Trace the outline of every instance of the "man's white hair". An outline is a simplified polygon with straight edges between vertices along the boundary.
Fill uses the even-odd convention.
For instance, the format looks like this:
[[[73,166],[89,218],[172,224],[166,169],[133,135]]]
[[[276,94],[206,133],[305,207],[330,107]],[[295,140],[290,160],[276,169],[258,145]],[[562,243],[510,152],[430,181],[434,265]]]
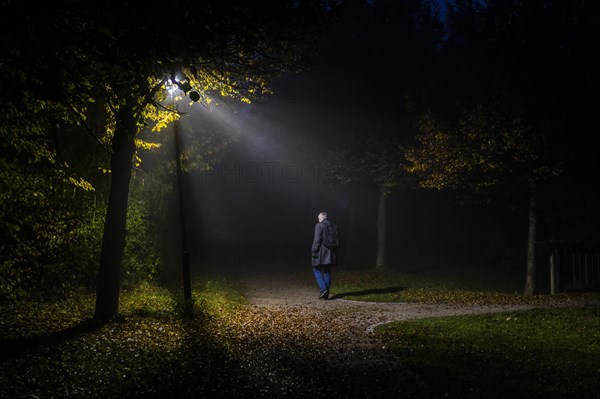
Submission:
[[[327,219],[327,213],[325,212],[321,212],[318,216],[320,220]]]

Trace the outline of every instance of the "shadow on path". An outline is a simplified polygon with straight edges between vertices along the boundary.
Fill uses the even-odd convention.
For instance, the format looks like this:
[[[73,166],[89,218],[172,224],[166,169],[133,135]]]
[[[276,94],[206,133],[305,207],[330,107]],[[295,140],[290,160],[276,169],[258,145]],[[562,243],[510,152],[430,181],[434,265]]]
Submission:
[[[401,287],[395,286],[397,287],[391,287],[371,289],[358,291],[347,292],[336,294],[328,299],[342,299],[346,297],[350,297],[370,295],[386,294],[395,293],[403,291],[407,289],[406,287]]]
[[[103,327],[106,323],[89,318],[84,320],[73,326],[60,331],[50,333],[34,335],[26,337],[0,339],[0,359],[5,359],[21,355],[25,352],[35,350],[42,346],[52,345],[56,345],[64,341],[72,339],[80,335],[96,331]]]

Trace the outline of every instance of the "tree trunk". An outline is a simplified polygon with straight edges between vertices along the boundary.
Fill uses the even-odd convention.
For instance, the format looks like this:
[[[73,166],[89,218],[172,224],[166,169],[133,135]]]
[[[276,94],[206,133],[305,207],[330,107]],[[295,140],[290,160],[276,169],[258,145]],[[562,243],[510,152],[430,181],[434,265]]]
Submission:
[[[386,194],[385,189],[382,184],[379,187],[379,204],[378,208],[377,231],[377,250],[376,269],[383,269],[385,266],[385,252],[386,230]]]
[[[357,200],[357,196],[355,190],[352,190],[350,194],[350,200],[348,222],[347,229],[345,246],[346,252],[346,262],[350,264],[352,263],[354,252],[354,234],[356,218]]]
[[[528,234],[527,263],[526,282],[524,291],[524,295],[533,295],[535,292],[535,252],[536,230],[536,190],[535,183],[531,181],[529,189],[529,208],[528,215],[529,221]]]
[[[183,284],[184,298],[185,302],[189,304],[192,300],[191,279],[189,256],[187,241],[184,207],[183,185],[182,181],[181,146],[179,134],[179,121],[175,121],[173,126],[174,132],[174,138],[176,153],[177,181],[178,187],[179,206],[180,216],[181,241],[182,261],[182,268]]]
[[[137,130],[134,109],[131,105],[126,105],[118,113],[118,121],[113,138],[111,164],[111,182],[101,250],[96,293],[96,304],[94,319],[102,321],[108,321],[118,315],[118,310],[120,291],[120,274],[122,257],[125,245],[126,223],[129,188],[135,151],[135,137]]]

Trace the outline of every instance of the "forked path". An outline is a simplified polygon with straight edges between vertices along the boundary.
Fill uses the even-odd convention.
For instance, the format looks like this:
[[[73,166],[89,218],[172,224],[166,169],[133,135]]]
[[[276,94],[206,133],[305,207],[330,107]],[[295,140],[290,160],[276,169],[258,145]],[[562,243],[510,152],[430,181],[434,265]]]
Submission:
[[[508,311],[529,309],[533,307],[528,305],[463,305],[408,303],[404,302],[390,303],[366,302],[336,298],[334,289],[332,299],[325,301],[317,299],[319,293],[317,288],[297,279],[278,277],[272,280],[263,278],[249,279],[244,279],[243,285],[243,292],[251,305],[256,306],[280,308],[302,306],[308,311],[321,312],[326,312],[333,317],[343,317],[345,322],[350,322],[356,327],[357,331],[365,334],[372,333],[374,328],[378,325],[393,321],[472,314],[493,313]],[[344,314],[352,314],[351,320],[347,320]]]
[[[422,318],[521,310],[531,308],[527,306],[466,306],[408,303],[376,303],[353,301],[335,298],[325,301],[318,299],[318,289],[304,279],[271,277],[244,278],[241,282],[241,288],[249,303],[244,309],[239,333],[245,337],[245,349],[239,354],[251,364],[254,381],[263,391],[263,397],[303,397],[307,395],[327,395],[331,397],[383,397],[428,398],[433,397],[430,389],[422,379],[401,365],[401,359],[395,358],[372,333],[375,326],[392,321]]]

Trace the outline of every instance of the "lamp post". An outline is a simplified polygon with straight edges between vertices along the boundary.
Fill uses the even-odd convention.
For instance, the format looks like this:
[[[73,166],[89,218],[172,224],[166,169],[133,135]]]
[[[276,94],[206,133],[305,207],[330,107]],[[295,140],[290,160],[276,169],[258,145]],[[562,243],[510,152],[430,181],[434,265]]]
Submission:
[[[191,280],[189,257],[189,253],[187,245],[187,239],[184,209],[183,190],[182,177],[181,158],[181,147],[179,131],[179,121],[175,119],[174,126],[174,140],[176,155],[176,161],[177,179],[179,203],[180,215],[181,239],[182,270],[184,298],[185,302],[190,303],[192,299]],[[174,105],[174,100],[173,91],[171,91],[171,98]],[[178,108],[176,105],[175,109],[177,112]]]

